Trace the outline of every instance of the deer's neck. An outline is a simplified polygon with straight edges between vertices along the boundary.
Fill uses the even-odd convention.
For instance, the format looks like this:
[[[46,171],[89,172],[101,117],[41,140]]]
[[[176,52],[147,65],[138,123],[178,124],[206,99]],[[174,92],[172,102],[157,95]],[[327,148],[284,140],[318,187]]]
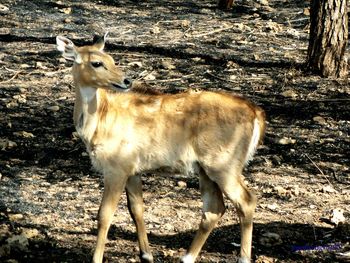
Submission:
[[[74,123],[77,131],[79,135],[87,145],[90,145],[91,143],[98,124],[98,101],[99,97],[98,90],[90,87],[77,87],[76,92],[76,99],[74,111]]]

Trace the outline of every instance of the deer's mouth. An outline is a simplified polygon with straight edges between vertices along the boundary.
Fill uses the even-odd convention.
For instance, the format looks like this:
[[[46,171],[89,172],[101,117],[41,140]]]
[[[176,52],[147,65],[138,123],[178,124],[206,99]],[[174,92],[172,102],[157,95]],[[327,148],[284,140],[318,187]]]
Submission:
[[[132,81],[126,78],[123,81],[123,83],[111,83],[111,85],[113,88],[114,89],[120,91],[120,90],[125,91],[129,90],[132,85]]]
[[[129,86],[128,86],[124,84],[122,84],[112,83],[111,85],[113,89],[113,90],[120,91],[125,91],[129,90]]]

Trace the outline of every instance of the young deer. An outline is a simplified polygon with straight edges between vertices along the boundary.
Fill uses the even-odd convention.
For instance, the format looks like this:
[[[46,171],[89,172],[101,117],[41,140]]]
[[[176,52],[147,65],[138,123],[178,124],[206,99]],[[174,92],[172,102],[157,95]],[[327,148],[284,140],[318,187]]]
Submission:
[[[132,90],[131,83],[115,64],[111,56],[103,52],[105,41],[105,37],[90,46],[77,47],[68,38],[57,36],[57,49],[63,53],[63,57],[74,62],[72,73],[74,78],[76,99],[74,109],[74,122],[76,129],[86,146],[94,167],[104,174],[104,192],[98,215],[98,230],[97,243],[92,262],[98,263],[102,262],[107,233],[121,193],[126,188],[129,211],[136,225],[139,245],[141,262],[153,262],[143,218],[142,188],[140,174],[165,167],[198,174],[203,202],[203,210],[201,223],[192,243],[186,254],[181,258],[181,262],[188,263],[194,262],[212,229],[225,212],[223,194],[232,201],[237,210],[240,222],[241,236],[240,263],[251,262],[252,222],[256,201],[255,195],[246,188],[241,175],[244,166],[252,156],[262,138],[265,127],[265,114],[261,108],[242,98],[221,92],[190,91],[174,95],[167,94],[151,95],[137,93]]]

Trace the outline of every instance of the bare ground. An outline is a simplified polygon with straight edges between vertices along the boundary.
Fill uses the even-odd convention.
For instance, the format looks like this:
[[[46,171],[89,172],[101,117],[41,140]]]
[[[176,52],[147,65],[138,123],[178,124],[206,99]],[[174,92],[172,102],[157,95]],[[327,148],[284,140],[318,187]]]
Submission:
[[[172,93],[191,88],[210,90],[224,90],[244,95],[264,108],[268,117],[268,126],[265,141],[245,173],[249,186],[256,191],[259,199],[255,220],[253,251],[255,262],[343,262],[338,253],[349,251],[349,209],[350,93],[348,80],[324,79],[304,71],[308,34],[308,1],[271,0],[267,2],[236,1],[234,10],[224,12],[216,9],[215,1],[165,1],[79,1],[18,1],[3,0],[0,8],[0,262],[89,262],[96,237],[96,217],[103,187],[100,176],[91,170],[90,163],[82,143],[75,137],[71,118],[74,99],[72,81],[69,71],[70,64],[62,60],[54,45],[56,35],[67,35],[79,44],[88,43],[96,33],[110,32],[107,48],[130,77],[144,81],[153,88]],[[176,262],[189,245],[200,220],[201,204],[197,178],[188,178],[180,174],[168,175],[149,174],[144,176],[145,218],[156,262]],[[227,212],[209,238],[197,262],[234,262],[238,256],[239,228],[233,205],[227,202]],[[138,252],[135,229],[126,209],[126,199],[123,195],[110,231],[105,256],[109,262],[138,262]],[[334,215],[333,209],[341,209],[340,216]]]

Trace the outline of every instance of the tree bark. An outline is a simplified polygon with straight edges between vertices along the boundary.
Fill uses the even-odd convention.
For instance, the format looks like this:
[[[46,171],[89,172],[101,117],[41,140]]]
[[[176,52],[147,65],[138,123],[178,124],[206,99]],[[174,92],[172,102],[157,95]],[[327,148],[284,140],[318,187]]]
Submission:
[[[328,77],[332,76],[337,77],[345,77],[347,74],[347,60],[345,54],[348,36],[347,0],[312,0],[310,12],[310,35],[308,51],[308,69],[324,77]]]
[[[221,9],[228,9],[232,8],[233,2],[233,0],[218,0],[218,7]]]

